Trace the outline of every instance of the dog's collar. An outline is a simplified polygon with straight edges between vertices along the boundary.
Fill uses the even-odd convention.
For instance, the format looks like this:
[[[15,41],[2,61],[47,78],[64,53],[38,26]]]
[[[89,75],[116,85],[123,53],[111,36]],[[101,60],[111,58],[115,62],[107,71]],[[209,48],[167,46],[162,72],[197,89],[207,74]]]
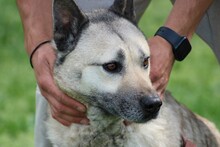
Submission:
[[[181,136],[182,140],[181,147],[196,147],[196,144],[189,140],[187,140],[183,135]]]

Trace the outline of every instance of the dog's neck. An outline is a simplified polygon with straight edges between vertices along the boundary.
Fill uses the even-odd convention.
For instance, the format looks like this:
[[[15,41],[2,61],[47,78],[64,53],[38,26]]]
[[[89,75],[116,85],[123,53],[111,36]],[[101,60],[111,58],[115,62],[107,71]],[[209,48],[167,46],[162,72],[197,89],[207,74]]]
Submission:
[[[118,127],[118,129],[121,128],[125,127],[124,123],[122,122],[125,121],[121,118],[113,115],[109,113],[103,109],[99,107],[96,103],[92,104],[89,102],[85,100],[84,96],[80,95],[73,95],[75,96],[70,95],[73,97],[77,98],[78,101],[84,104],[87,108],[87,117],[89,118],[90,122],[90,127],[93,128],[98,131],[102,131],[107,129],[111,129],[111,126]],[[114,131],[114,130],[115,129],[111,130]],[[112,131],[110,130],[109,130],[110,132]]]
[[[125,127],[124,122],[123,124],[123,119],[122,119],[118,117],[114,116],[111,114],[98,107],[90,105],[86,105],[88,106],[87,111],[87,117],[89,118],[90,122],[90,126],[98,131],[102,131],[107,129],[109,132],[110,133],[114,134],[116,133]]]
[[[127,140],[126,126],[124,124],[122,119],[115,117],[105,112],[101,109],[90,105],[87,109],[87,115],[90,121],[90,125],[87,126],[81,125],[78,126],[79,134],[78,136],[81,136],[81,138],[88,138],[80,145],[89,144],[89,146],[97,146],[97,144],[101,146],[122,146],[123,143],[124,145],[124,141]]]
[[[80,137],[77,139],[81,140],[80,139],[86,138],[86,140],[79,141],[81,146],[86,146],[86,144],[90,146],[95,146],[98,144],[104,146],[108,145],[109,146],[122,146],[124,143],[127,137],[127,132],[126,134],[127,129],[124,123],[124,120],[109,113],[105,111],[101,108],[95,105],[91,105],[90,103],[86,102],[84,96],[82,95],[78,95],[78,93],[74,93],[72,90],[71,93],[66,92],[70,95],[70,96],[75,98],[80,102],[84,104],[87,108],[87,117],[89,118],[90,122],[89,126],[83,125],[75,125],[74,123],[72,127],[76,129],[78,133],[77,137]]]

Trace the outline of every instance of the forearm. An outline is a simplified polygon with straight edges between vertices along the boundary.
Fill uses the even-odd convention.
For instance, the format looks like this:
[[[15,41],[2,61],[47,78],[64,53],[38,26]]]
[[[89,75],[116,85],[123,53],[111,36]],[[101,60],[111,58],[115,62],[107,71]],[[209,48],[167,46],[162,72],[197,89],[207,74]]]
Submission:
[[[195,31],[195,30],[203,16],[205,12],[211,4],[213,0],[176,0],[173,8],[164,25],[172,29],[181,35],[187,36],[190,40],[191,39],[193,34]]]
[[[52,0],[17,0],[17,4],[21,18],[23,26],[25,42],[25,47],[27,51],[28,54],[30,55],[33,49],[41,42],[52,38]]]

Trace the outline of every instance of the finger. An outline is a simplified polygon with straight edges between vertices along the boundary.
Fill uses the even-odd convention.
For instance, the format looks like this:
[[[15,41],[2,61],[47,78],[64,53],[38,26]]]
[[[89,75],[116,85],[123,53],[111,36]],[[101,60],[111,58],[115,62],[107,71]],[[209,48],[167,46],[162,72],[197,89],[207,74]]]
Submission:
[[[43,82],[41,83],[41,87],[42,91],[44,91],[47,95],[51,95],[54,98],[59,102],[69,107],[70,108],[74,109],[81,112],[86,112],[86,107],[81,103],[68,96],[59,89],[56,85],[54,81],[54,80],[50,74],[48,74],[43,76],[46,77],[47,75],[47,78],[44,78]]]
[[[151,64],[150,77],[152,83],[156,82],[160,77],[159,75],[161,74],[158,74],[158,72],[155,72],[158,70],[153,66],[155,65]]]
[[[48,102],[49,102],[51,106],[54,110],[56,113],[62,115],[60,114],[70,115],[68,116],[82,117],[86,118],[86,113],[80,112],[74,109],[72,109],[63,104],[58,102],[56,99],[49,97],[51,96],[46,96],[48,97]]]
[[[52,117],[58,121],[60,122],[60,120],[62,124],[63,122],[63,121],[69,124],[73,123],[82,124],[88,125],[89,124],[89,120],[85,117],[77,117],[73,116],[75,117],[69,115],[61,114],[56,112],[56,110],[53,110],[53,108],[50,109],[52,109],[51,113]]]
[[[65,126],[69,126],[73,123],[71,122],[67,121],[60,118],[53,118],[55,119],[60,123]]]
[[[52,117],[58,121],[62,120],[69,123],[76,123],[85,124],[89,124],[89,120],[86,116],[85,114],[79,115],[79,112],[75,111],[76,112],[72,113],[77,115],[72,115],[66,114],[65,110],[64,112],[57,111],[57,109],[50,104],[50,110]]]
[[[158,93],[159,91],[162,86],[161,83],[162,85],[161,79],[158,80],[153,83],[152,83],[154,88]]]
[[[165,83],[163,84],[161,84],[159,88],[158,86],[157,92],[158,91],[159,96],[160,94],[161,101],[164,97],[164,95],[166,90],[167,84]]]
[[[42,94],[49,102],[53,102],[53,98],[54,99],[58,102],[63,104],[67,106],[71,109],[74,109],[80,112],[86,113],[86,107],[81,103],[68,96],[61,91],[56,85],[54,82],[53,78],[51,77],[49,73],[48,73],[44,75],[44,77],[39,79],[39,86]],[[59,105],[57,104],[56,104],[57,106]]]
[[[40,59],[42,58],[44,59],[40,60],[39,59],[40,63],[39,66],[36,66],[35,72],[39,87],[40,87],[42,94],[45,93],[43,94],[48,93],[46,94],[50,95],[56,99],[61,103],[62,103],[67,106],[71,107],[79,111],[84,112],[86,111],[86,107],[81,103],[75,100],[74,100],[65,94],[59,89],[54,81],[53,74],[53,69],[55,57],[55,54],[53,49],[51,50],[48,49],[47,51],[51,54],[49,54],[50,58],[48,59],[47,57],[49,56],[43,57],[42,56],[46,53],[42,52],[38,52],[39,54],[40,55],[36,54],[36,60],[40,58]],[[43,47],[50,47],[51,49],[51,46],[44,45],[46,46]],[[39,62],[35,62],[38,63],[39,63]],[[45,94],[44,96],[46,97]]]
[[[73,122],[69,122],[61,118],[57,118],[56,120],[65,126],[69,126],[74,123],[79,124],[85,125],[89,125],[89,122],[88,121],[83,119],[79,119]]]
[[[164,98],[165,93],[165,89],[163,90],[158,92],[159,95],[161,100],[165,99]]]
[[[78,111],[84,113],[86,112],[86,106],[76,100],[73,99],[75,98],[72,98],[61,92],[62,91],[57,90],[59,96],[58,101],[63,104],[69,107],[70,108]]]
[[[154,81],[153,86],[157,92],[160,96],[162,99],[163,97],[163,95],[165,91],[167,85],[167,81],[165,77],[163,77],[161,78],[155,82]]]
[[[68,123],[77,122],[78,122],[82,120],[82,118],[86,119],[85,114],[84,115],[81,111],[80,113],[79,110],[82,110],[84,113],[86,110],[85,106],[69,97],[62,92],[56,85],[53,78],[53,64],[55,60],[55,56],[53,54],[49,54],[50,58],[47,55],[46,57],[44,52],[38,52],[35,56],[34,60],[35,64],[34,67],[35,73],[39,87],[43,96],[47,99],[49,103],[49,104],[55,109],[51,111],[54,112],[53,117],[57,120],[63,124],[68,125]]]
[[[151,82],[154,83],[158,81],[163,77],[165,72],[163,68],[159,67],[159,65],[155,66],[154,67],[155,64],[151,66],[150,75]]]
[[[48,96],[50,94],[52,94],[53,98],[54,98],[58,101],[57,102],[66,106],[65,108],[70,108],[68,109],[76,110],[81,113],[85,113],[86,111],[86,106],[85,106],[81,103],[68,96],[61,91],[55,86],[54,85],[53,91],[51,91],[47,92]]]

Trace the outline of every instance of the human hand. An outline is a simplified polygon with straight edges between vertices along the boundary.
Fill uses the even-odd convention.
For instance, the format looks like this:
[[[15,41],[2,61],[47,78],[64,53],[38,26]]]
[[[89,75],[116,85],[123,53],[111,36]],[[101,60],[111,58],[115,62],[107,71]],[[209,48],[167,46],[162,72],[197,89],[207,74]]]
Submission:
[[[151,55],[150,59],[151,65],[150,76],[152,83],[154,87],[162,98],[164,94],[165,90],[169,80],[170,74],[173,66],[174,60],[175,62],[174,57],[171,46],[166,40],[159,36],[155,36],[147,40],[150,48]]]
[[[35,73],[35,76],[42,95],[46,98],[48,102],[51,109],[52,117],[62,124],[66,126],[68,126],[72,124],[73,123],[88,124],[89,121],[85,114],[86,108],[84,105],[63,93],[56,85],[53,78],[53,68],[56,56],[54,50],[50,44],[44,44],[41,48],[37,50],[33,56],[32,61]]]

